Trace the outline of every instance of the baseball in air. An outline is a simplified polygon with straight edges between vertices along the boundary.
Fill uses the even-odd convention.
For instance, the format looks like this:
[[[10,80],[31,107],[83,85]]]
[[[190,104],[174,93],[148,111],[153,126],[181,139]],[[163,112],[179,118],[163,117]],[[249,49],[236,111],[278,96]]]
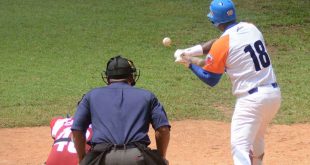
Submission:
[[[163,45],[167,47],[170,46],[171,46],[171,39],[169,37],[165,37],[162,42],[163,42]]]

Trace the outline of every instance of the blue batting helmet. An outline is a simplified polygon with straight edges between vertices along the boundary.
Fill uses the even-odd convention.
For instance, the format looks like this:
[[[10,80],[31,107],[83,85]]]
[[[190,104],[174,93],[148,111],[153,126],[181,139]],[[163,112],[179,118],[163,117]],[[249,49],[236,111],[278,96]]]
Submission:
[[[225,23],[236,20],[236,16],[235,7],[234,3],[230,0],[213,0],[210,5],[210,11],[208,15],[207,15],[209,19],[213,24],[217,26],[222,23]]]

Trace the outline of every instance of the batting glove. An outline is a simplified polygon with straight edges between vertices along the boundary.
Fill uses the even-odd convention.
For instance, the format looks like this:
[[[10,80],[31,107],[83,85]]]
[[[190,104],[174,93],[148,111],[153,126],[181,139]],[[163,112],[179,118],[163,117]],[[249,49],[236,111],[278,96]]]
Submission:
[[[184,49],[177,49],[174,54],[176,64],[177,63],[182,63],[183,61],[181,56],[184,52]]]

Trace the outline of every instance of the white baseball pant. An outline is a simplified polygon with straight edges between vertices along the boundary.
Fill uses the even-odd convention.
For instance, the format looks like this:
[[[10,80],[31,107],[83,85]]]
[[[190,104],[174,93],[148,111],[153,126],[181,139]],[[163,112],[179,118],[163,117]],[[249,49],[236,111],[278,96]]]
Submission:
[[[262,158],[257,158],[264,154],[264,135],[266,131],[268,125],[272,120],[278,111],[280,107],[281,101],[281,93],[279,87],[275,88],[271,86],[261,86],[263,87],[258,87],[258,91],[252,94],[238,98],[237,99],[234,112],[232,119],[231,126],[231,146],[234,163],[236,165],[262,165]],[[250,157],[250,153],[253,154],[253,161]]]

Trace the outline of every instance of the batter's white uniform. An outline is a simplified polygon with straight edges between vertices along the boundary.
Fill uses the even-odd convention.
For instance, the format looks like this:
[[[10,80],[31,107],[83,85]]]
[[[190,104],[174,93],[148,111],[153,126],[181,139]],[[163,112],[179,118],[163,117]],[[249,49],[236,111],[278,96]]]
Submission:
[[[235,165],[251,165],[251,160],[248,154],[253,153],[253,164],[260,164],[262,163],[261,159],[257,159],[264,153],[264,135],[267,127],[279,109],[281,101],[281,95],[271,63],[265,44],[263,36],[259,30],[252,24],[244,22],[241,22],[227,29],[221,36],[212,46],[210,51],[206,58],[206,65],[204,66],[204,70],[215,73],[222,74],[226,71],[232,83],[232,92],[237,98],[237,99],[231,125],[231,139],[232,153]]]

